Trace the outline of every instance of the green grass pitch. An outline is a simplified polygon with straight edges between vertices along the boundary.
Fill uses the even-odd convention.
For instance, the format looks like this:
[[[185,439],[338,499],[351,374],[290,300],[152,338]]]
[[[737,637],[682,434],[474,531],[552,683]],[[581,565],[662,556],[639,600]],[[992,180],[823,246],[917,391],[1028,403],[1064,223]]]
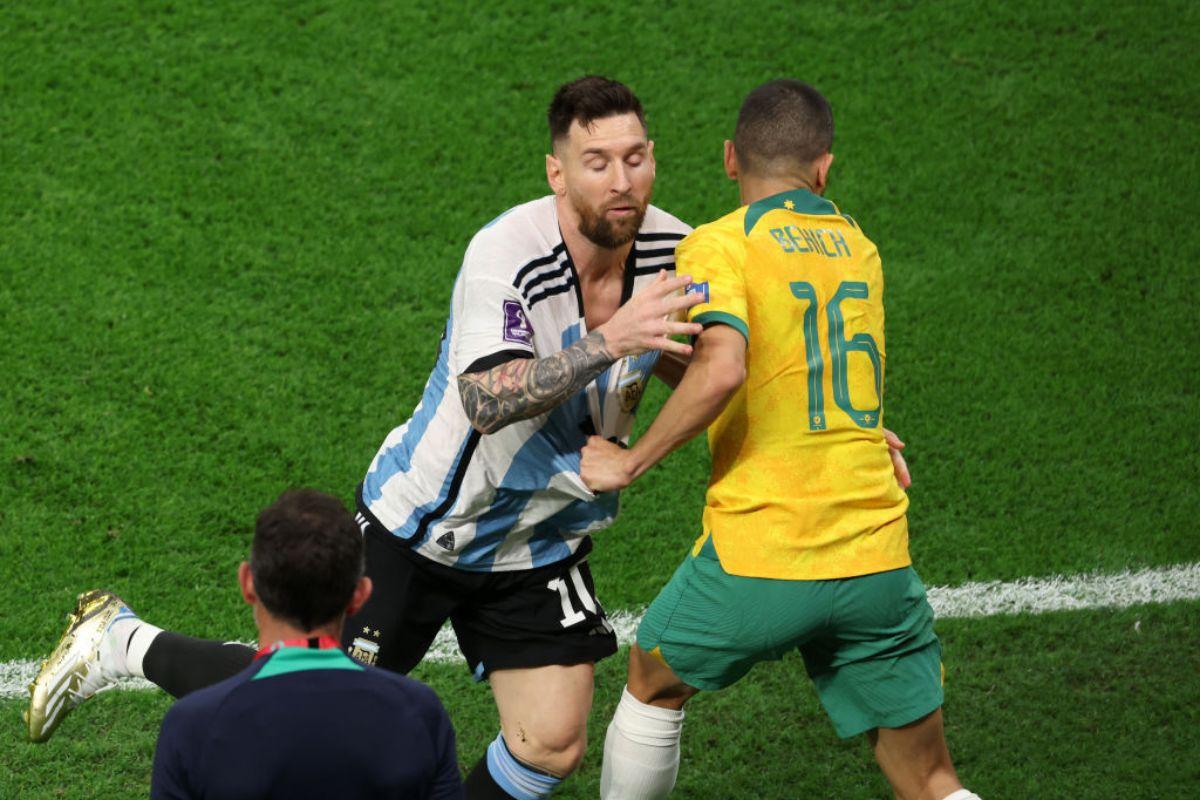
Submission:
[[[722,4],[263,2],[103,2],[0,3],[0,625],[0,662],[44,655],[77,591],[102,584],[124,594],[149,620],[201,636],[252,636],[232,580],[256,512],[288,485],[313,485],[349,499],[380,441],[415,406],[432,363],[454,276],[469,236],[504,209],[544,193],[545,107],[557,84],[590,71],[626,80],[645,102],[659,163],[655,203],[694,224],[725,213],[738,203],[718,159],[743,94],[771,76],[800,76],[830,96],[838,124],[830,196],[880,244],[888,283],[887,423],[909,442],[914,560],[930,585],[1200,561],[1200,330],[1194,297],[1199,268],[1200,11],[1189,2]],[[1199,785],[1200,603],[945,623],[948,738],[964,779],[985,797],[1187,797]],[[886,797],[864,745],[835,739],[795,660],[759,667],[745,685],[696,701],[686,729],[679,797]],[[18,700],[0,700],[0,798],[144,796],[163,696],[113,693],[83,707],[46,747],[22,742]],[[599,536],[592,561],[600,596],[610,610],[646,605],[696,533],[708,457],[696,441],[627,492],[620,522]],[[489,696],[457,666],[423,665],[419,674],[443,694],[459,729],[461,761],[470,765],[497,727]],[[623,680],[620,656],[601,665],[589,757],[562,797],[595,797],[602,732]],[[666,394],[647,393],[643,426]]]

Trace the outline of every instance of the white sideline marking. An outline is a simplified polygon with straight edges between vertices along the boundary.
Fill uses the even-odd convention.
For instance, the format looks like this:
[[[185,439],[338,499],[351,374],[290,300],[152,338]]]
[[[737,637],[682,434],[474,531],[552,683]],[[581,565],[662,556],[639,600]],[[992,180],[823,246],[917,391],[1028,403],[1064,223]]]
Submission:
[[[1056,611],[1126,607],[1142,604],[1161,604],[1175,601],[1200,599],[1200,563],[1117,573],[1020,579],[1012,582],[993,581],[969,583],[954,587],[928,587],[928,596],[938,618],[963,618],[1021,614],[1036,614]],[[39,662],[31,660],[0,661],[0,699],[26,697],[28,685],[37,673]],[[425,659],[435,662],[454,663],[461,661],[456,639],[448,624],[438,635]],[[643,609],[633,611],[619,610],[608,615],[622,646],[633,642]],[[115,688],[126,689],[154,688],[149,682],[139,679],[120,680]]]
[[[1041,578],[1025,578],[1010,582],[991,581],[965,584],[955,587],[928,587],[927,594],[938,618],[976,617],[1102,608],[1122,608],[1142,604],[1159,604],[1200,598],[1200,563],[1121,572],[1113,575],[1095,574]]]

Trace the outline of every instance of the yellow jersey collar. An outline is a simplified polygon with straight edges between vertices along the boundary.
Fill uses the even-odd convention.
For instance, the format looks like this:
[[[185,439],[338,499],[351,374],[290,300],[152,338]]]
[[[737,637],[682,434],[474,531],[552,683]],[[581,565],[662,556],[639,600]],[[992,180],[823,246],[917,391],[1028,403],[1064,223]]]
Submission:
[[[782,209],[801,214],[820,215],[838,215],[837,207],[830,201],[806,189],[798,188],[783,192],[758,200],[747,207],[744,223],[745,235],[749,235],[759,220],[769,211]]]

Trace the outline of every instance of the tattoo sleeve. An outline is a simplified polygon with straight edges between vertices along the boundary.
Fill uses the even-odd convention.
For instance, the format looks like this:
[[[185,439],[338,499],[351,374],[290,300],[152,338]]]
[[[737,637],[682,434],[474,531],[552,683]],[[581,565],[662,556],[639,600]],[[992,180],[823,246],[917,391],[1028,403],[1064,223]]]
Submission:
[[[605,346],[604,336],[598,332],[591,332],[584,338],[554,355],[539,359],[514,359],[485,371],[458,375],[457,382],[464,410],[473,427],[485,434],[492,433],[514,422],[533,417],[559,405],[577,392],[616,360]]]

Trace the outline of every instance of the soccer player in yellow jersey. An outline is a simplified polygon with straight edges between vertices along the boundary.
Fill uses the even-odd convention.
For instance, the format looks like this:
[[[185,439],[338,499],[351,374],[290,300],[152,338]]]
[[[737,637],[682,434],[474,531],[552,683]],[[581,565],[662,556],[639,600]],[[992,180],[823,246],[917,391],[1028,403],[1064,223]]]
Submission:
[[[905,800],[963,800],[974,797],[957,779],[943,736],[940,644],[932,628],[933,612],[909,558],[905,494],[894,475],[883,428],[885,358],[883,277],[878,250],[853,219],[822,197],[832,161],[833,114],[820,92],[795,80],[774,80],[752,91],[741,106],[733,142],[725,142],[725,169],[739,184],[743,207],[692,232],[676,249],[677,269],[704,299],[687,313],[704,326],[684,377],[646,433],[627,451],[594,436],[583,452],[582,477],[595,492],[620,489],[706,427],[713,459],[701,534],[684,562],[648,609],[631,652],[627,686],[606,737],[601,796],[622,800],[665,797],[675,785],[684,703],[699,691],[725,688],[757,664],[797,648],[839,736],[867,735],[896,796]]]

